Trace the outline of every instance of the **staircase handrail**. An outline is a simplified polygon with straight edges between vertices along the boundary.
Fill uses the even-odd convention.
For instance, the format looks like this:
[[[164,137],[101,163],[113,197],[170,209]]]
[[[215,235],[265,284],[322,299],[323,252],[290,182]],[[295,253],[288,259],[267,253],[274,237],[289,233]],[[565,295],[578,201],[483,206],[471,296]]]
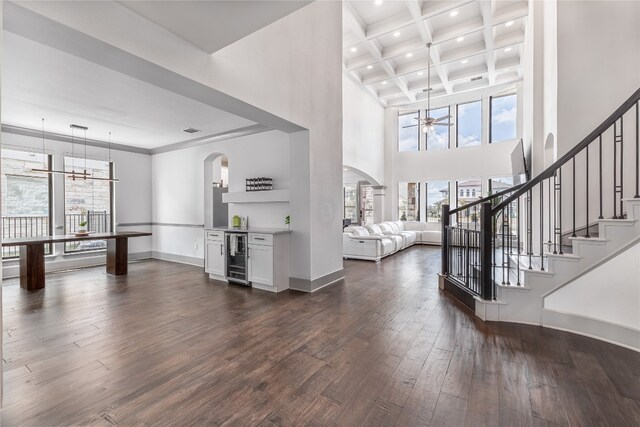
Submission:
[[[596,138],[608,129],[625,113],[640,100],[640,87],[617,109],[606,119],[579,143],[546,169],[535,177],[523,185],[516,191],[508,197],[492,208],[492,216],[494,216],[507,206],[532,189],[544,180],[553,176],[558,169],[573,158],[584,149],[597,139]]]

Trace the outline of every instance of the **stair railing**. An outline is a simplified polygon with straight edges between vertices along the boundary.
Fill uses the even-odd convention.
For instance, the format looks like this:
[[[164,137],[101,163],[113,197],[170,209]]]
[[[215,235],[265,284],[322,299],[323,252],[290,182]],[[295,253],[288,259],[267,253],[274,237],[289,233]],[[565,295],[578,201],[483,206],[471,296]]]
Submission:
[[[571,251],[571,238],[597,238],[592,230],[597,221],[608,218],[620,220],[625,218],[623,199],[627,197],[640,198],[640,88],[580,142],[537,176],[524,184],[493,195],[469,205],[449,211],[448,205],[443,205],[443,250],[442,273],[454,283],[473,294],[488,300],[495,299],[498,286],[521,286],[523,270],[548,271],[548,257],[566,254]],[[480,204],[479,226],[463,232],[458,220],[454,226],[451,217]],[[450,258],[459,247],[465,250],[464,254],[455,261],[463,262],[463,266],[454,265]]]

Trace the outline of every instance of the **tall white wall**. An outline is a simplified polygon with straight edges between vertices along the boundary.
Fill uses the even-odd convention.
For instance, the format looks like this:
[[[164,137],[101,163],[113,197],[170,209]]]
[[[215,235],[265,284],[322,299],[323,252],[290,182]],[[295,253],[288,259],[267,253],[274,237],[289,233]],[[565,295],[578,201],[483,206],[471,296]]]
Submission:
[[[359,170],[374,178],[380,184],[384,184],[384,130],[385,126],[384,109],[374,98],[351,80],[344,74],[342,79],[343,91],[343,164]]]
[[[612,259],[547,296],[544,301],[544,308],[555,311],[587,317],[640,330],[640,261],[640,244],[636,244]]]
[[[114,173],[119,182],[115,183],[115,219],[116,229],[120,231],[151,231],[152,210],[151,195],[151,155],[117,150],[111,150],[111,158],[114,163]],[[62,246],[58,245],[59,256],[47,259],[47,271],[63,268],[100,264],[105,262],[104,254],[97,255],[88,253],[70,254],[62,255]],[[1,134],[4,149],[26,149],[36,152],[42,152],[42,140],[38,138],[5,132]],[[53,175],[54,197],[54,234],[64,233],[64,205],[60,202],[64,189],[63,175]],[[55,169],[63,169],[64,156],[72,153],[71,143],[48,140],[45,142],[46,152],[53,155]],[[147,256],[151,251],[151,237],[142,237],[129,240],[129,252],[135,258],[135,254]],[[98,160],[108,160],[107,149],[87,146],[87,157]],[[4,261],[3,266],[4,276],[16,276],[18,272],[17,261]]]
[[[205,188],[204,171],[210,164],[205,165],[205,160],[211,153],[221,153],[227,155],[229,164],[229,193],[245,191],[245,178],[266,176],[274,179],[274,189],[290,189],[289,166],[290,135],[277,131],[271,131],[262,133],[206,144],[190,148],[152,155],[153,232],[153,251],[162,254],[176,255],[197,264],[204,258],[204,200],[203,196]],[[229,219],[234,215],[248,216],[250,227],[285,228],[284,219],[290,212],[289,203],[245,203],[240,204],[229,204]]]
[[[312,281],[342,269],[341,210],[342,144],[342,6],[340,2],[314,2],[262,29],[211,55],[115,2],[31,2],[23,6],[116,47],[197,82],[225,93],[308,130],[291,136],[291,140],[300,142],[292,156],[291,173],[296,182],[291,191],[292,251],[291,276]]]
[[[557,101],[558,155],[564,154],[598,125],[640,87],[640,7],[639,1],[557,1]]]

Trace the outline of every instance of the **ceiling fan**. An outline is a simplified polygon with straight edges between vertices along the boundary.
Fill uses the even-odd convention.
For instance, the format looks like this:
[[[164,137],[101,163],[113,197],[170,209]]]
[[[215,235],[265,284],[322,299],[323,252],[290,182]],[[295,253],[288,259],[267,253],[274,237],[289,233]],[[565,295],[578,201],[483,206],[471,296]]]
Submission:
[[[435,126],[445,126],[450,127],[454,125],[450,120],[452,116],[451,115],[447,115],[438,118],[434,118],[430,117],[422,118],[416,117],[424,133],[433,133],[435,130]],[[428,53],[428,86],[427,90],[428,98],[428,104],[426,114],[429,115],[431,110],[430,106],[431,86],[430,87],[431,81],[430,50],[433,43],[427,43]],[[448,122],[441,122],[445,120]]]

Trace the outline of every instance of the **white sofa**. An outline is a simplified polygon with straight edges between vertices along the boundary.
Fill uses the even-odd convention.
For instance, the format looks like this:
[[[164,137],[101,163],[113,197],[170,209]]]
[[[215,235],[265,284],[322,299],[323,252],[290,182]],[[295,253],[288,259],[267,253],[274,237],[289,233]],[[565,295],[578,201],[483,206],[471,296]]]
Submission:
[[[392,238],[380,235],[374,235],[370,234],[366,227],[359,226],[349,226],[344,229],[343,236],[343,258],[369,260],[378,261],[382,258],[396,252],[396,241]]]
[[[377,224],[373,224],[365,227],[359,226],[350,226],[344,229],[343,236],[343,258],[370,260],[378,261],[387,256],[402,250],[415,244],[426,244],[441,245],[441,223],[427,223],[416,221],[387,221]]]

